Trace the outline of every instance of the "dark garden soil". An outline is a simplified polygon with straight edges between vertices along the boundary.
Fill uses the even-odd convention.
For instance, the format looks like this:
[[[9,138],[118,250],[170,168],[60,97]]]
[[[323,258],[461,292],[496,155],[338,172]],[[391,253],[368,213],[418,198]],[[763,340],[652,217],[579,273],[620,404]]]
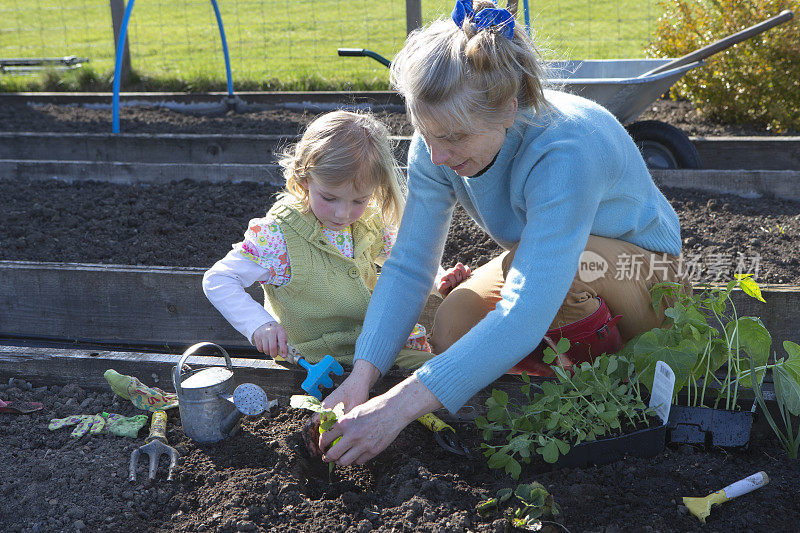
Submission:
[[[271,204],[275,188],[247,184],[214,185],[185,182],[161,186],[129,186],[100,183],[0,182],[0,259],[208,267],[227,252],[231,244],[240,240],[249,218],[261,216]],[[768,199],[748,199],[671,189],[664,190],[681,218],[685,255],[699,268],[696,280],[728,279],[743,261],[745,270],[754,272],[761,283],[800,283],[800,258],[796,253],[800,231],[800,203]],[[316,114],[281,107],[245,113],[192,114],[162,108],[126,107],[121,108],[121,131],[140,133],[297,134]],[[111,109],[65,105],[0,106],[0,128],[7,131],[110,132]],[[443,263],[446,267],[461,261],[478,267],[501,251],[459,207],[445,249]],[[641,118],[664,120],[680,127],[691,135],[764,135],[767,131],[750,126],[733,126],[711,122],[687,102],[658,101]],[[407,135],[412,131],[403,113],[381,112],[377,114],[396,134]]]
[[[250,218],[264,215],[277,188],[247,183],[221,185],[186,181],[167,185],[118,185],[98,182],[0,181],[0,260],[15,260],[209,267],[241,239]],[[740,258],[748,272],[758,269],[756,279],[764,283],[800,284],[800,256],[796,253],[800,244],[800,202],[765,199],[748,199],[666,188],[665,193],[681,218],[685,257],[701,267],[700,279],[711,280],[722,270],[721,279],[730,280]],[[444,251],[443,265],[450,266],[460,261],[478,267],[500,252],[500,248],[458,207]]]
[[[131,403],[105,391],[84,390],[74,385],[44,387],[18,380],[0,386],[2,398],[44,402],[44,410],[28,415],[0,414],[0,532],[132,531],[253,531],[366,532],[370,531],[489,532],[509,531],[506,520],[497,515],[479,516],[474,506],[503,488],[516,486],[506,475],[489,469],[481,456],[473,462],[444,452],[420,424],[411,424],[387,450],[367,465],[337,468],[329,478],[327,465],[306,458],[299,433],[307,414],[277,406],[270,415],[244,421],[241,433],[221,443],[201,446],[183,436],[177,412],[169,412],[167,439],[181,454],[173,482],[166,482],[166,457],[161,461],[155,483],[147,483],[146,456],[141,457],[135,484],[127,481],[130,453],[145,442],[146,428],[137,440],[107,435],[70,438],[71,427],[49,432],[48,420],[78,413],[115,412],[129,416],[141,413]],[[519,482],[540,481],[551,493],[563,511],[562,523],[570,532],[796,531],[800,508],[796,498],[800,461],[786,459],[772,435],[755,431],[749,451],[701,450],[687,445],[671,447],[650,459],[631,458],[605,466],[551,471],[538,461],[524,471]],[[768,486],[714,509],[704,528],[682,503],[682,496],[704,496],[761,469],[771,477]],[[455,425],[462,438],[476,448],[479,444],[477,429],[468,422]]]
[[[296,133],[317,115],[318,111],[305,111],[278,107],[262,109],[244,113],[226,112],[191,113],[164,107],[154,107],[122,106],[120,110],[120,130],[127,133],[198,133],[221,134],[277,134]],[[111,131],[112,112],[110,106],[81,107],[74,105],[0,105],[0,131],[28,131],[106,133]],[[776,133],[754,125],[734,125],[717,122],[706,116],[688,101],[658,100],[636,120],[659,120],[672,124],[691,136],[768,136]],[[387,124],[394,135],[411,135],[413,130],[403,113],[376,111],[376,115]],[[800,135],[790,131],[783,135]]]
[[[105,435],[71,439],[69,429],[47,430],[50,418],[107,411],[130,416],[141,412],[107,390],[84,390],[73,384],[46,385],[19,379],[0,385],[0,398],[44,402],[44,410],[27,415],[0,414],[0,532],[135,531],[332,531],[508,532],[508,522],[498,516],[479,516],[474,505],[505,487],[514,486],[509,477],[489,469],[480,454],[475,462],[445,453],[418,423],[407,427],[393,445],[366,466],[337,468],[329,478],[327,467],[301,453],[299,431],[307,415],[280,406],[269,415],[245,421],[241,433],[223,443],[201,446],[185,438],[176,411],[169,414],[168,440],[182,454],[172,483],[166,482],[163,462],[156,483],[146,483],[146,459],[141,458],[136,484],[127,482],[130,452],[144,443],[145,428],[137,440]],[[240,239],[249,219],[264,213],[277,189],[253,184],[216,185],[187,182],[156,186],[0,180],[0,260],[48,261],[208,267]],[[541,481],[564,511],[562,523],[570,532],[673,531],[795,531],[800,518],[797,497],[800,462],[788,460],[769,431],[757,426],[749,450],[702,450],[690,446],[670,447],[649,460],[632,458],[606,466],[551,471],[538,461],[523,473],[520,482]],[[740,253],[762,283],[800,283],[797,252],[800,229],[800,202],[754,199],[664,189],[682,221],[685,254],[699,260],[704,280],[727,268],[721,279],[730,279]],[[164,109],[122,108],[122,131],[161,133],[295,133],[314,116],[285,109],[215,116],[177,113]],[[111,110],[61,106],[22,107],[0,107],[0,129],[8,131],[109,132]],[[443,263],[448,266],[459,260],[478,267],[500,250],[458,209],[446,246]],[[761,469],[772,479],[767,487],[715,509],[704,528],[682,503],[681,496],[702,496]],[[664,119],[694,135],[759,135],[767,132],[710,123],[684,103],[665,102],[642,118]],[[457,432],[476,450],[480,434],[472,423],[456,424]],[[382,114],[397,135],[411,133],[402,114]]]

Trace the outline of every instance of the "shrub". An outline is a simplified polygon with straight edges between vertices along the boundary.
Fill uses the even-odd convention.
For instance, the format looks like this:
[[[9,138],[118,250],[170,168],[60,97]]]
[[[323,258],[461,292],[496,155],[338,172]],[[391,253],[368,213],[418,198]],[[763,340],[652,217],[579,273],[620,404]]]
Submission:
[[[795,12],[795,18],[736,45],[707,59],[706,66],[689,71],[672,89],[672,95],[686,97],[710,117],[730,123],[751,123],[779,133],[800,129],[800,0],[661,0],[664,10],[647,52],[650,57],[679,57],[775,15],[788,8]]]

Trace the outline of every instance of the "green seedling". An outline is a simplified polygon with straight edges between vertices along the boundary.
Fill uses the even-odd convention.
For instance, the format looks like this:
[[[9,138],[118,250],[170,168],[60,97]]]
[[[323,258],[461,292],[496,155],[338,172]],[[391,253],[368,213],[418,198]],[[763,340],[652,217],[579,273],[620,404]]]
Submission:
[[[300,408],[321,414],[319,429],[321,434],[330,429],[344,414],[344,403],[339,403],[332,409],[323,408],[321,400],[313,396],[307,395],[293,395],[290,399],[290,406],[294,408]],[[332,462],[328,464],[329,466],[329,473],[333,471],[336,464]],[[331,445],[337,444],[341,437],[337,437]]]
[[[800,415],[800,346],[788,340],[783,344],[788,357],[779,359],[771,350],[772,337],[758,317],[739,316],[730,294],[737,288],[753,298],[765,303],[759,286],[750,275],[737,275],[723,288],[707,288],[692,294],[685,294],[681,285],[673,283],[657,283],[651,291],[652,305],[658,311],[664,296],[673,299],[675,303],[664,311],[666,319],[664,328],[655,328],[632,339],[620,353],[635,361],[636,370],[645,386],[651,389],[655,364],[659,360],[665,361],[675,372],[675,396],[673,401],[677,403],[679,392],[685,389],[687,406],[708,407],[736,410],[740,389],[751,389],[765,416],[790,458],[797,458],[800,445],[800,430],[794,433],[791,416]],[[776,397],[784,429],[780,428],[765,405],[760,385],[767,370],[772,372]]]
[[[665,296],[675,301],[672,306],[664,310],[665,326],[642,333],[630,341],[620,353],[634,360],[643,384],[648,388],[652,386],[655,363],[660,360],[668,363],[675,373],[675,398],[682,389],[687,388],[687,405],[734,409],[739,396],[740,387],[751,387],[752,375],[760,382],[766,370],[771,367],[767,363],[770,351],[771,337],[761,321],[755,317],[739,317],[731,296],[732,291],[738,288],[755,299],[764,302],[760,289],[750,275],[738,275],[724,287],[704,289],[691,294],[684,293],[682,285],[674,283],[658,283],[651,290],[652,305],[657,312]],[[755,362],[755,374],[750,373],[748,357]],[[716,372],[724,367],[726,373],[721,378]]]
[[[735,410],[740,388],[752,388],[754,383],[761,382],[766,371],[791,366],[793,361],[779,361],[770,365],[771,336],[759,318],[746,316],[739,317],[731,295],[732,291],[738,288],[751,297],[764,302],[759,286],[749,275],[737,275],[724,288],[706,288],[694,294],[686,294],[680,285],[673,283],[656,283],[651,292],[653,306],[657,311],[664,296],[674,299],[675,303],[665,310],[665,327],[652,329],[630,340],[621,353],[634,360],[643,384],[648,388],[652,386],[655,363],[660,359],[670,365],[676,376],[675,401],[680,391],[686,389],[687,405],[731,409]]]
[[[781,429],[766,405],[763,396],[760,382],[754,382],[754,390],[757,401],[768,423],[773,430],[789,458],[797,459],[800,446],[800,425],[795,432],[793,428],[792,416],[800,416],[800,362],[800,345],[790,341],[785,341],[783,345],[788,357],[778,359],[772,369],[776,400],[783,428]],[[751,370],[755,373],[755,367]]]
[[[537,530],[541,529],[543,519],[551,518],[556,519],[560,516],[561,512],[560,508],[554,500],[553,496],[539,483],[535,481],[529,484],[520,484],[513,493],[522,505],[514,511],[511,520],[513,526],[518,528],[530,530]]]
[[[480,503],[475,507],[480,515],[487,515],[499,511],[500,506],[515,496],[519,506],[513,506],[506,509],[504,515],[515,528],[536,531],[541,530],[542,526],[546,519],[557,520],[561,514],[561,510],[551,494],[539,483],[535,481],[528,484],[520,484],[516,489],[506,488],[499,490],[496,496]],[[546,522],[551,524],[560,525],[555,522]]]
[[[499,505],[507,501],[513,495],[513,490],[509,488],[505,488],[498,491],[496,496],[478,503],[476,507],[477,512],[482,515],[486,515],[498,510]]]
[[[529,464],[533,454],[539,454],[547,463],[555,463],[561,455],[566,455],[572,447],[578,444],[622,432],[625,428],[649,425],[650,411],[642,400],[632,361],[621,356],[598,356],[592,363],[585,362],[572,368],[572,374],[561,366],[553,366],[557,381],[545,381],[538,387],[530,382],[529,376],[523,372],[521,378],[524,383],[521,388],[523,398],[521,402],[512,401],[504,391],[494,390],[486,402],[488,410],[486,416],[477,418],[476,423],[483,433],[482,447],[490,468],[503,468],[514,480],[519,478],[523,464]],[[547,348],[543,360],[552,362],[569,349],[569,341],[562,339],[554,350]],[[497,444],[498,437],[502,438],[503,443]]]
[[[768,227],[760,226],[761,230],[767,233],[771,233],[773,232],[781,234],[785,234],[786,228],[786,227],[776,223],[774,228],[770,226]]]

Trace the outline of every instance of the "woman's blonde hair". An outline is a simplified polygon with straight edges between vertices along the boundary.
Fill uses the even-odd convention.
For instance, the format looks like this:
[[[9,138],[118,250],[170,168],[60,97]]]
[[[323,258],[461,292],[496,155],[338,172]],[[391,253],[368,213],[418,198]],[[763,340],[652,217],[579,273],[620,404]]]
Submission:
[[[515,23],[512,40],[502,35],[502,28],[478,29],[469,17],[465,17],[463,24],[458,27],[451,18],[437,20],[409,35],[404,46],[394,59],[391,66],[391,85],[404,95],[409,116],[413,125],[424,135],[427,123],[450,128],[450,133],[469,133],[480,129],[481,123],[503,123],[504,112],[516,96],[520,108],[532,107],[538,112],[546,103],[543,92],[544,73],[538,51],[524,29]],[[473,0],[473,8],[476,14],[483,9],[498,7],[489,0]]]
[[[381,216],[384,224],[398,227],[404,206],[403,175],[394,158],[387,128],[370,114],[363,112],[352,112],[339,110],[322,115],[309,124],[300,141],[286,149],[279,160],[286,182],[284,195],[290,195],[299,201],[304,212],[308,212],[310,206],[307,189],[303,185],[308,179],[325,186],[338,186],[353,180],[355,189],[375,188],[370,204]]]

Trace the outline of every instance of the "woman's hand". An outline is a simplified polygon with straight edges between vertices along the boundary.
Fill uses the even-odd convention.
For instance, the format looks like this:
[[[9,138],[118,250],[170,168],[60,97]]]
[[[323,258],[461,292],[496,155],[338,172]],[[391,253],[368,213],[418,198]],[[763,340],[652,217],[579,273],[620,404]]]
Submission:
[[[352,464],[363,464],[385,449],[397,436],[404,427],[419,417],[442,406],[436,397],[413,375],[385,393],[354,407],[331,428],[321,435],[319,441],[319,449],[325,450],[323,460],[345,466]],[[331,445],[338,437],[342,437],[335,444]]]
[[[329,395],[323,401],[323,407],[331,409],[340,403],[344,403],[344,412],[347,413],[367,400],[372,386],[380,376],[380,371],[373,365],[364,360],[359,359],[355,361],[353,369],[345,380]],[[310,456],[320,456],[324,448],[319,447],[320,432],[319,427],[321,416],[317,413],[307,421],[302,431],[305,443]]]
[[[286,359],[288,351],[287,344],[287,335],[285,329],[277,322],[272,321],[264,324],[255,330],[252,336],[252,342],[256,349],[261,352],[274,358],[279,356]]]
[[[344,412],[346,413],[355,407],[365,402],[368,398],[370,389],[380,376],[380,371],[373,365],[362,359],[357,359],[354,364],[353,369],[348,376],[334,391],[323,400],[323,407],[331,409],[340,403],[344,403]]]
[[[447,271],[440,279],[437,285],[437,290],[442,296],[446,296],[457,286],[471,276],[471,269],[460,262]]]

